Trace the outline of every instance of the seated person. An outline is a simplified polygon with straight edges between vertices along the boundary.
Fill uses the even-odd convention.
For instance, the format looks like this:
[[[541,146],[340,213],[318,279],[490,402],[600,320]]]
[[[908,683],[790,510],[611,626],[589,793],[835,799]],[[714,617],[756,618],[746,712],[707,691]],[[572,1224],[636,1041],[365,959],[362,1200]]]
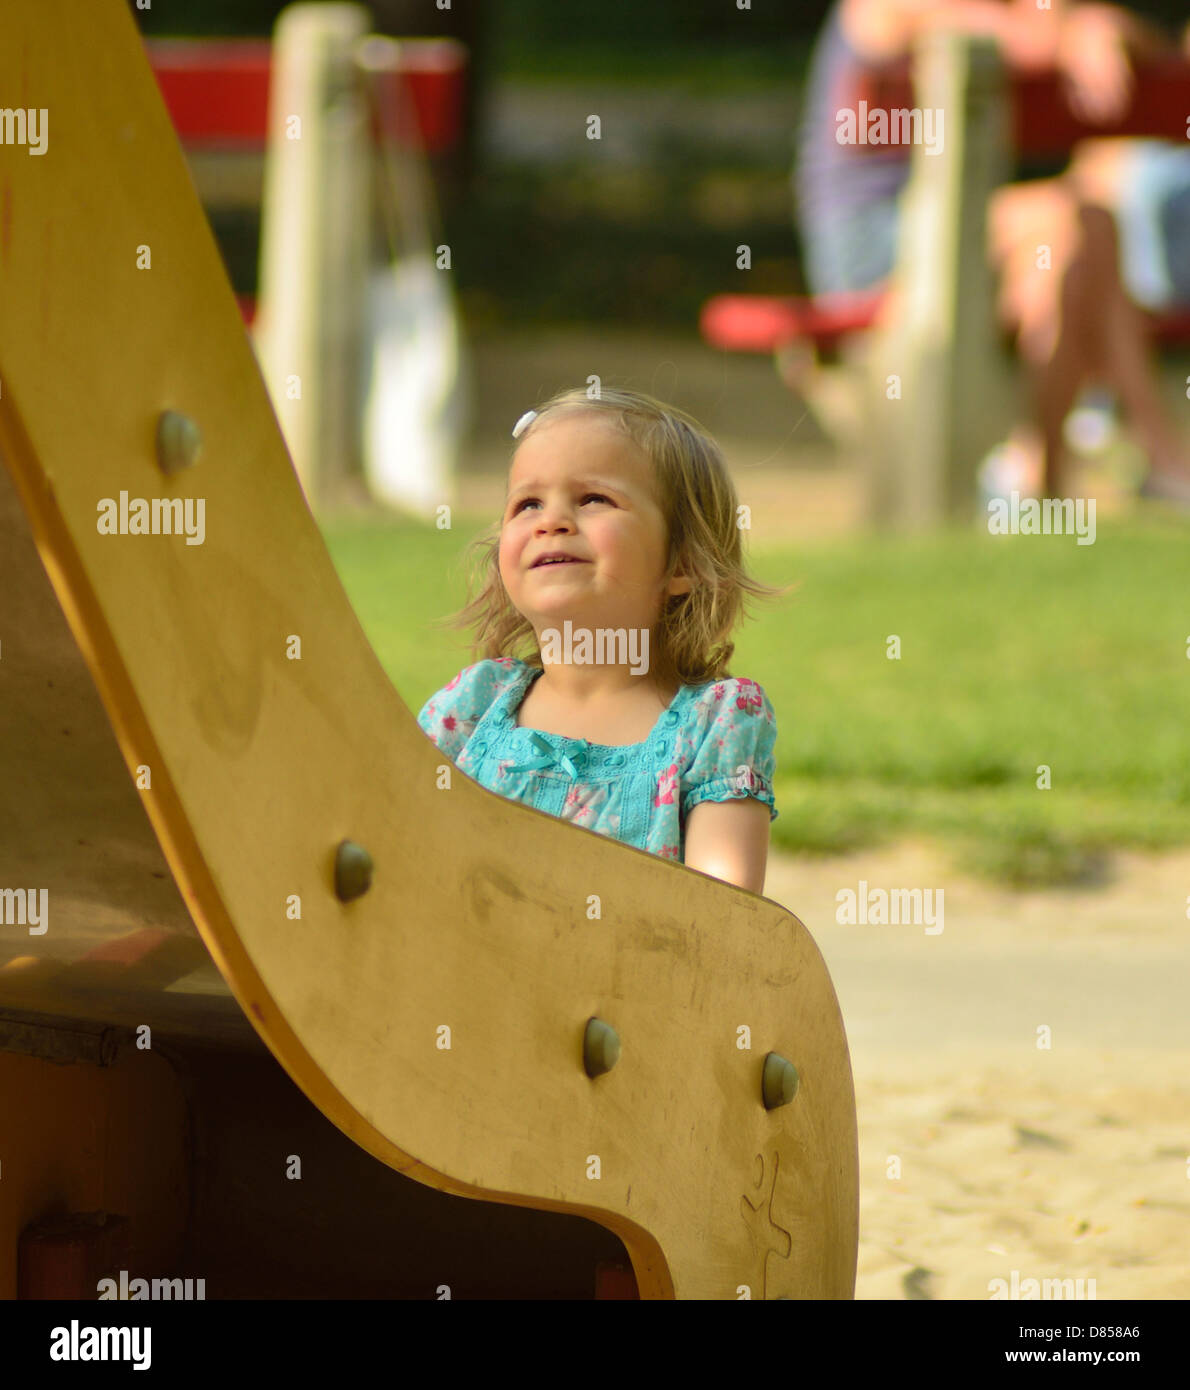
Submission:
[[[879,289],[893,271],[900,194],[908,177],[909,159],[899,151],[861,156],[836,140],[837,114],[854,88],[858,68],[909,56],[918,35],[931,26],[994,36],[1014,67],[1058,67],[1072,107],[1085,121],[1109,121],[1122,115],[1132,98],[1131,56],[1162,51],[1172,43],[1161,30],[1118,7],[1053,0],[1052,10],[1038,10],[1035,0],[837,0],[816,46],[808,77],[794,182],[807,279],[813,294]],[[1077,163],[1066,176],[998,189],[988,209],[989,252],[1001,275],[1000,312],[1034,374],[1038,430],[1024,436],[1033,450],[1027,471],[1034,490],[1061,491],[1065,420],[1085,380],[1096,379],[1116,390],[1146,449],[1151,469],[1145,491],[1190,504],[1190,460],[1159,399],[1146,343],[1146,324],[1123,283],[1116,224],[1104,201],[1107,159],[1099,154],[1100,197],[1092,198],[1084,169]],[[1151,209],[1142,220],[1124,221],[1125,272],[1134,278],[1156,254],[1127,229],[1130,225],[1154,227],[1167,274],[1149,269],[1150,294],[1167,296],[1159,308],[1178,302],[1186,223],[1178,223],[1180,163],[1149,155],[1149,175],[1131,197],[1150,199]],[[1043,242],[1053,248],[1052,269],[1038,270],[1035,248]],[[1127,201],[1117,183],[1122,218]]]

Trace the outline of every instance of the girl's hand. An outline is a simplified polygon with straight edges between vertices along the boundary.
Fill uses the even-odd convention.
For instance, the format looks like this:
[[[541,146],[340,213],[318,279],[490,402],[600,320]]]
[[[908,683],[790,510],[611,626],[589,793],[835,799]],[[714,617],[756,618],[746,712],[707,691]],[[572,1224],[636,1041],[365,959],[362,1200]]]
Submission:
[[[1120,119],[1128,109],[1133,98],[1134,78],[1128,47],[1129,31],[1125,15],[1109,6],[1091,4],[1074,7],[1064,15],[1058,44],[1057,65],[1062,75],[1070,110],[1086,124],[1109,124]]]

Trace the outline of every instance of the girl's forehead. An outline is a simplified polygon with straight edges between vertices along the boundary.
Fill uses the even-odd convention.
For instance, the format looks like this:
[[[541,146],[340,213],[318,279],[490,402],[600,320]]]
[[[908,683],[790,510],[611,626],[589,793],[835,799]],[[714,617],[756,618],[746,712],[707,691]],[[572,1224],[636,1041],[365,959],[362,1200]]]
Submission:
[[[541,443],[544,439],[565,436],[570,440],[590,441],[593,446],[619,441],[630,444],[634,443],[616,421],[597,411],[574,406],[549,413],[532,422],[521,441],[521,448],[535,440]]]
[[[612,421],[593,412],[577,409],[535,422],[526,433],[515,452],[510,469],[510,486],[516,486],[522,479],[538,477],[544,469],[552,475],[556,471],[563,476],[581,471],[597,461],[605,470],[614,469],[628,481],[638,481],[650,473],[649,458],[634,439]]]

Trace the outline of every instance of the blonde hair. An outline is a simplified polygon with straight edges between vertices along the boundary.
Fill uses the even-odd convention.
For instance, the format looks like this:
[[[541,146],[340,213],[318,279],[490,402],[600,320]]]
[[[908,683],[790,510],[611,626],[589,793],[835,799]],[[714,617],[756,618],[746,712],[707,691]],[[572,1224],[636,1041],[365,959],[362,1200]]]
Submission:
[[[745,610],[746,594],[774,598],[797,586],[774,588],[749,577],[743,565],[737,494],[719,446],[692,417],[641,392],[604,388],[592,399],[582,387],[559,392],[537,407],[535,416],[521,432],[517,445],[545,419],[564,409],[601,414],[635,442],[652,461],[655,491],[669,531],[666,581],[680,571],[692,578],[689,592],[667,596],[659,618],[660,651],[653,669],[660,683],[700,684],[728,676],[728,665],[735,648],[729,637]],[[479,592],[457,613],[438,625],[473,628],[472,661],[512,656],[540,669],[543,664],[533,625],[512,604],[499,572],[499,548],[503,517],[470,544],[467,557],[478,570]],[[477,580],[473,569],[467,592],[473,591]]]

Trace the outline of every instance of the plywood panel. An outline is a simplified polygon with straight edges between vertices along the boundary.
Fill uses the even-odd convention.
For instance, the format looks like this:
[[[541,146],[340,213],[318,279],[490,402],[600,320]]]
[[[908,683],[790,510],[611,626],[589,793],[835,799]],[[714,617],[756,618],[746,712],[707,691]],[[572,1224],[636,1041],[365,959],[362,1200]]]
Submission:
[[[849,1060],[838,1006],[820,954],[802,924],[774,903],[498,797],[457,772],[442,786],[442,759],[384,675],[344,595],[285,452],[247,337],[127,7],[120,1],[11,0],[4,9],[0,91],[52,114],[45,156],[0,148],[0,444],[56,594],[115,731],[128,779],[148,766],[152,786],[137,792],[201,938],[248,1018],[298,1085],[347,1135],[390,1166],[446,1192],[590,1216],[626,1242],[643,1297],[850,1297],[854,1288],[858,1202],[855,1115]],[[97,505],[121,496],[202,501],[204,536],[99,534]],[[202,429],[203,451],[194,467],[167,476],[154,459],[158,413],[184,410]],[[334,848],[345,838],[366,845],[376,864],[371,890],[347,905],[333,894]],[[624,1053],[612,1072],[591,1081],[580,1063],[584,1026],[595,1015],[617,1027]],[[798,1065],[802,1087],[791,1105],[769,1112],[760,1101],[761,1062],[774,1049]]]

